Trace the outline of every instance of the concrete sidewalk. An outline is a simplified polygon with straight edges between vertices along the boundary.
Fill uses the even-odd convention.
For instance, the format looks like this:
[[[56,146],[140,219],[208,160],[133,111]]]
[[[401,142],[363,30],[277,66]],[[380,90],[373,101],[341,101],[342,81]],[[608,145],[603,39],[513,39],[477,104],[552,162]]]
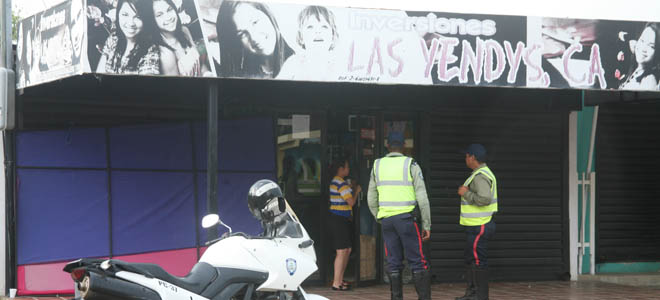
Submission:
[[[633,287],[601,282],[572,282],[552,281],[550,282],[496,282],[490,284],[490,299],[514,299],[573,300],[636,299],[660,299],[660,289],[644,287]],[[349,300],[366,299],[381,300],[390,299],[389,286],[380,285],[371,287],[359,288],[349,291],[333,291],[329,288],[311,287],[305,290],[310,293],[319,294],[333,300]],[[466,284],[433,284],[432,289],[432,299],[452,299],[463,295]],[[413,286],[409,284],[404,286],[404,299],[418,299]]]
[[[569,282],[559,281],[549,282],[496,282],[490,284],[490,299],[511,300],[527,299],[558,300],[599,300],[610,299],[614,300],[627,299],[633,300],[660,299],[660,288],[638,287],[620,285],[594,281]],[[356,300],[360,299],[377,300],[383,300],[390,299],[389,286],[385,285],[378,285],[369,287],[357,288],[350,291],[333,291],[328,287],[311,287],[304,289],[309,293],[319,294],[333,300]],[[432,285],[432,299],[452,299],[463,295],[465,285],[456,283],[448,284],[443,283]],[[0,296],[0,300],[67,300],[73,297],[69,295],[61,297],[19,297],[12,299]],[[417,299],[413,285],[407,284],[404,288],[404,298],[410,300]]]

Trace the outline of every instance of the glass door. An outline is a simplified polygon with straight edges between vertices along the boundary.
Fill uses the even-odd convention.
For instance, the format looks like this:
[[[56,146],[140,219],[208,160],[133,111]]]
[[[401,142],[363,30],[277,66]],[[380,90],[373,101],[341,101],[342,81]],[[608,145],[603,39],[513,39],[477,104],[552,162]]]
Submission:
[[[322,188],[323,172],[322,134],[323,114],[300,113],[296,114],[282,113],[277,116],[276,124],[277,166],[277,174],[278,182],[283,190],[285,197],[312,239],[316,242],[322,241],[321,214],[326,202]],[[322,280],[323,264],[318,264],[320,269],[308,279],[312,281]],[[315,244],[317,259],[322,258],[322,249],[325,245],[321,242]]]
[[[354,208],[355,240],[354,242],[356,255],[354,259],[355,271],[356,285],[365,285],[378,283],[378,277],[380,273],[378,268],[381,257],[380,244],[380,229],[378,224],[369,209],[367,201],[367,195],[371,172],[375,159],[377,159],[381,150],[379,146],[378,139],[380,133],[377,116],[373,115],[354,115],[353,122],[356,133],[356,167],[355,178],[362,187],[363,192],[359,195],[357,203]]]

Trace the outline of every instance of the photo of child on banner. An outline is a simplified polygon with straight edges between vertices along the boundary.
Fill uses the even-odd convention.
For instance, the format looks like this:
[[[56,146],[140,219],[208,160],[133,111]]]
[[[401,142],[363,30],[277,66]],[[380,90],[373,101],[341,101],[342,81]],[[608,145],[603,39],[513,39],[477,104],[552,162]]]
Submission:
[[[90,35],[88,49],[91,67],[99,73],[182,76],[214,76],[206,54],[206,48],[193,0],[90,0],[87,9],[88,26]]]
[[[339,36],[333,12],[326,8],[321,6],[308,6],[303,9],[298,16],[298,23],[299,27],[296,41],[303,51],[298,52],[287,59],[278,74],[277,79],[284,79],[288,80],[303,79],[317,81],[336,80],[336,61],[334,49],[338,42]]]

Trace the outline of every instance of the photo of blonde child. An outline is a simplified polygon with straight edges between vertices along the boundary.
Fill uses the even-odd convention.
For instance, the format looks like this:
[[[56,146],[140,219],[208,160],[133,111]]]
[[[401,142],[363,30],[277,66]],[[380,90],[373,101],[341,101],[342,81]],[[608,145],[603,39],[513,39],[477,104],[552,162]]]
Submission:
[[[303,51],[293,55],[286,60],[277,78],[287,80],[304,80],[319,81],[336,80],[335,63],[335,55],[334,50],[339,37],[334,15],[331,11],[324,7],[318,6],[307,6],[300,13],[298,17],[298,32],[296,40]]]

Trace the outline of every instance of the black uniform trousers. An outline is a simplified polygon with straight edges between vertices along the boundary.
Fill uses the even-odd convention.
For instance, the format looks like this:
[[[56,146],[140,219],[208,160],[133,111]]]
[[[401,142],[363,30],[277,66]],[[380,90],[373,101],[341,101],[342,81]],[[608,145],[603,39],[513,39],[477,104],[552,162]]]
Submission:
[[[485,224],[477,226],[464,226],[466,234],[465,257],[465,263],[469,265],[473,264],[480,268],[488,268],[488,241],[494,236],[496,229],[496,223],[492,220]]]
[[[411,271],[416,272],[428,269],[428,264],[422,250],[421,230],[409,212],[381,219],[383,237],[385,245],[385,252],[390,272],[401,272],[405,266],[403,265],[404,251]]]

